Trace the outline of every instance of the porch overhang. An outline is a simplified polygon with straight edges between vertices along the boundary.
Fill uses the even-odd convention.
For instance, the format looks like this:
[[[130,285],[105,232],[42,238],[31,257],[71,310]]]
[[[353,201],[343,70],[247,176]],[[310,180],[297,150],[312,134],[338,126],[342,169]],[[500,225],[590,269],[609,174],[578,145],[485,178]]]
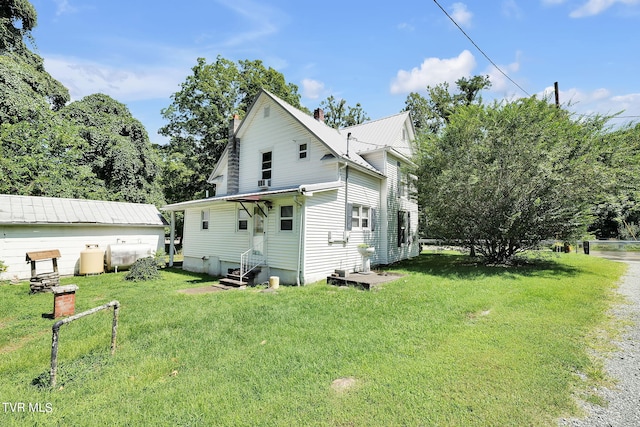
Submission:
[[[183,211],[186,209],[206,206],[214,203],[227,201],[234,202],[245,202],[256,203],[270,200],[274,197],[292,194],[299,194],[310,197],[316,192],[335,190],[344,186],[344,181],[332,181],[319,183],[305,184],[277,189],[214,197],[172,204],[162,207],[161,210],[170,212]]]

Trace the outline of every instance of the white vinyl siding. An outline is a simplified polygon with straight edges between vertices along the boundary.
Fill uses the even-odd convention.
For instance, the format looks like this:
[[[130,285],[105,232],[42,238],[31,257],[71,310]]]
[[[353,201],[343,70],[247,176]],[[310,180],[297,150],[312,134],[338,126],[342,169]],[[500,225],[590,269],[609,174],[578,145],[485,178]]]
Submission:
[[[61,256],[58,260],[59,274],[64,275],[72,275],[78,271],[79,266],[80,252],[84,250],[87,244],[98,244],[99,248],[106,251],[108,245],[120,242],[147,244],[153,251],[164,250],[164,227],[119,226],[105,225],[64,225],[30,224],[28,225],[0,225],[0,258],[10,267],[7,271],[0,274],[0,280],[10,280],[17,276],[20,279],[28,279],[31,275],[30,264],[25,262],[26,252],[41,250],[56,249],[60,250]],[[52,261],[37,261],[37,273],[53,271]],[[195,226],[199,228],[198,221]]]
[[[224,261],[239,261],[240,254],[249,248],[249,232],[238,233],[236,225],[237,216],[235,203],[219,202],[210,206],[210,217],[209,230],[200,230],[199,220],[200,216],[200,209],[189,209],[185,210],[184,229],[184,247],[183,252],[185,257],[191,257],[200,258],[208,256],[217,256]]]
[[[319,160],[330,151],[297,121],[278,106],[272,103],[269,118],[264,118],[262,114],[255,115],[245,124],[246,130],[240,134],[240,180],[239,189],[240,193],[259,191],[257,184],[262,178],[262,158],[260,153],[267,151],[272,151],[271,188],[281,188],[289,186],[332,181],[336,179],[335,163],[328,164]],[[307,158],[303,162],[298,158],[301,144],[307,144]],[[261,109],[265,106],[255,106]],[[265,105],[268,101],[263,100]]]
[[[416,202],[408,197],[400,197],[401,190],[398,186],[402,175],[402,165],[396,157],[388,154],[386,170],[388,179],[387,182],[390,187],[388,191],[387,204],[388,228],[386,233],[387,257],[388,255],[387,263],[392,263],[404,259],[419,255],[419,245],[415,239],[417,235],[418,227],[418,206]],[[405,238],[406,242],[399,245],[399,228],[399,224],[405,222],[398,218],[399,212],[406,213],[406,225],[408,232]]]

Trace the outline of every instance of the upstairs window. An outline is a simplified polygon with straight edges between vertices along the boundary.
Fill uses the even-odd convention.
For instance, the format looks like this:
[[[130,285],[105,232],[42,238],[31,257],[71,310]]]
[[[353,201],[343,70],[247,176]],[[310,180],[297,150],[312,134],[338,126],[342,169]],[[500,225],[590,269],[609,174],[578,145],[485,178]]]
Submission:
[[[305,143],[301,144],[299,144],[299,159],[307,159],[308,157],[308,145]]]
[[[261,169],[261,179],[271,179],[272,173],[272,152],[270,151],[268,152],[263,152],[262,154]]]

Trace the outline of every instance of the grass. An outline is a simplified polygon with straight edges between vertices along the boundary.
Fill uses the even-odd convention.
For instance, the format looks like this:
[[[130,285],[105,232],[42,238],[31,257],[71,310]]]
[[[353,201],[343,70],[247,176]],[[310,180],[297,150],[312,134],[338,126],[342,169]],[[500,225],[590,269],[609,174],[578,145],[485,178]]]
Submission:
[[[61,327],[57,388],[48,388],[52,321],[40,316],[53,310],[51,294],[28,295],[28,284],[0,286],[0,401],[26,403],[26,411],[12,412],[11,406],[0,407],[0,425],[155,425],[376,426],[409,425],[449,426],[554,425],[557,417],[579,414],[574,395],[593,402],[598,397],[588,394],[589,386],[606,380],[600,362],[590,357],[608,320],[606,312],[615,299],[612,291],[625,265],[582,255],[558,254],[535,266],[509,268],[476,266],[463,256],[425,255],[392,268],[407,275],[374,291],[338,288],[319,283],[299,288],[281,286],[277,292],[264,293],[254,289],[185,296],[176,290],[212,284],[212,278],[164,269],[161,281],[126,283],[121,273],[64,280],[78,285],[76,313],[116,299],[121,303],[117,352],[109,356],[112,311],[104,311]],[[340,378],[351,379],[351,388],[334,390],[331,383]],[[29,402],[52,410],[28,411]]]

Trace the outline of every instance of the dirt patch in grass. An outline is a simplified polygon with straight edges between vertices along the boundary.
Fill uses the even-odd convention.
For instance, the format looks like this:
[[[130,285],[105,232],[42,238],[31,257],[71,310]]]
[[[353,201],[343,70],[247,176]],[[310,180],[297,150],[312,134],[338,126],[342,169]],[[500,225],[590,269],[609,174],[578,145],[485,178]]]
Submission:
[[[346,392],[351,389],[355,387],[357,383],[356,379],[352,377],[346,377],[342,378],[339,378],[333,381],[331,387],[336,393],[341,394]]]

